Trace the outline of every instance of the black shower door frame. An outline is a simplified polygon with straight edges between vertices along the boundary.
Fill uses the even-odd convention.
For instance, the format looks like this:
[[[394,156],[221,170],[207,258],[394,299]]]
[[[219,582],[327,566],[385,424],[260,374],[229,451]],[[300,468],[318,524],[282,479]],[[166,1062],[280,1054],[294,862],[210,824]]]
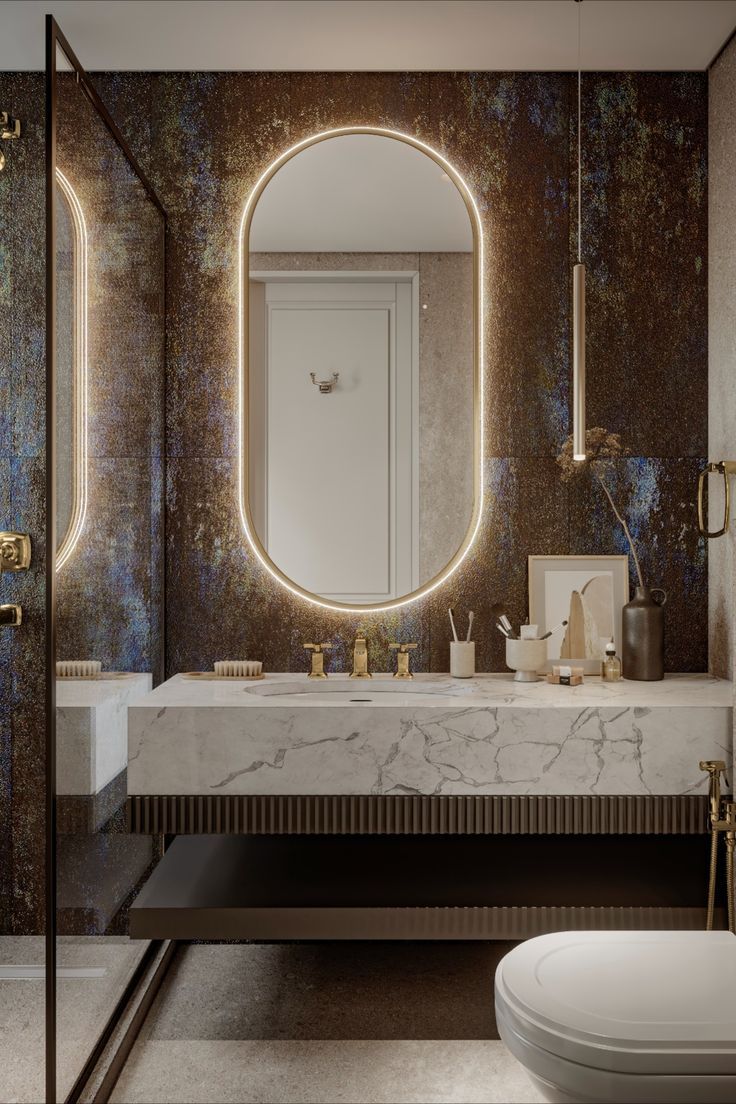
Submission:
[[[120,130],[102,101],[94,85],[53,16],[45,15],[45,115],[46,137],[45,160],[45,216],[46,442],[46,542],[45,546],[46,630],[45,655],[46,705],[46,744],[45,933],[45,1075],[47,1104],[57,1104],[57,902],[56,717],[56,454],[55,431],[56,405],[56,250],[55,189],[57,131],[57,49],[61,50],[75,76],[76,81],[125,157],[162,219],[162,262],[164,306],[163,337],[166,351],[166,256],[168,233],[167,212]],[[157,945],[151,944],[95,1043],[67,1098],[68,1103],[76,1100],[116,1026],[132,992],[158,949]],[[159,593],[165,610],[165,515],[162,519],[162,549]],[[165,616],[162,625],[161,668],[165,663]],[[163,487],[166,483],[165,449],[162,454]],[[165,413],[165,379],[162,379],[162,409]]]

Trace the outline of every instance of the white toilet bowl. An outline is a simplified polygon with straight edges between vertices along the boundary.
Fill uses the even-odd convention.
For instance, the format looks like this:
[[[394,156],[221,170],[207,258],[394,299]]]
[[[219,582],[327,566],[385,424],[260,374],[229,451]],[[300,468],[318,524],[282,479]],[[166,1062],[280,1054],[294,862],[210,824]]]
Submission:
[[[566,932],[540,936],[519,945],[502,959],[495,974],[496,1023],[502,1040],[527,1071],[545,1099],[553,1104],[734,1104],[736,1100],[736,937],[726,932],[623,931],[619,932]]]

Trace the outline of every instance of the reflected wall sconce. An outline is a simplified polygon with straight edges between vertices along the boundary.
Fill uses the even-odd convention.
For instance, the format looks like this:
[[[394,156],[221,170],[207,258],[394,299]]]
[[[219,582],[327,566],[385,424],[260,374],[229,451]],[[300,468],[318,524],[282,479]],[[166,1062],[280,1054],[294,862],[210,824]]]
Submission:
[[[586,461],[586,331],[585,322],[586,268],[582,261],[582,123],[581,100],[581,10],[582,0],[574,0],[578,6],[577,134],[577,261],[573,269],[573,460]]]
[[[310,372],[310,377],[313,384],[318,387],[321,394],[330,394],[337,383],[339,379],[339,373],[335,372],[332,375],[331,379],[317,380],[315,372]]]

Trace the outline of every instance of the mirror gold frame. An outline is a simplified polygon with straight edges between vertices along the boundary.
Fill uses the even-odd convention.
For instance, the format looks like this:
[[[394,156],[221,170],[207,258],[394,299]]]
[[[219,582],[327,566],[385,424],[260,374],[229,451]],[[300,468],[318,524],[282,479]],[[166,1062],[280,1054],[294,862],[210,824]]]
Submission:
[[[473,544],[480,525],[483,501],[482,459],[483,455],[483,235],[480,215],[471,191],[457,170],[439,153],[418,139],[390,129],[367,126],[356,126],[329,130],[312,136],[290,148],[274,161],[259,179],[249,196],[241,219],[239,235],[238,332],[239,387],[238,450],[238,498],[241,523],[250,547],[262,565],[272,577],[293,594],[325,609],[361,614],[394,609],[425,596],[446,581],[464,560]],[[471,222],[473,241],[473,340],[474,362],[473,401],[474,437],[473,444],[473,508],[467,532],[455,554],[443,570],[411,593],[387,602],[357,605],[328,600],[303,588],[283,573],[270,557],[259,539],[251,514],[249,498],[249,450],[246,446],[249,436],[249,321],[248,317],[249,247],[250,228],[258,201],[269,182],[282,166],[305,149],[334,137],[362,134],[386,137],[412,146],[435,161],[455,184],[465,204]]]
[[[87,509],[87,459],[88,453],[87,400],[87,279],[88,247],[87,230],[83,210],[73,187],[64,174],[56,168],[56,183],[69,211],[73,238],[73,282],[72,401],[72,501],[69,524],[56,552],[56,572],[60,570],[68,560],[77,544],[84,527]]]

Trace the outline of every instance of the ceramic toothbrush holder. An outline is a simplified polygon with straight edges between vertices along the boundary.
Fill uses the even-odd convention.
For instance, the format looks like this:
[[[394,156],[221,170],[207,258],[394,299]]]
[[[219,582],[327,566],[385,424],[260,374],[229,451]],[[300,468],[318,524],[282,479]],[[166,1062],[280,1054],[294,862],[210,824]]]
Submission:
[[[506,663],[509,668],[515,670],[514,681],[523,682],[535,682],[539,680],[538,672],[544,667],[547,661],[547,640],[506,639]]]
[[[450,645],[450,672],[452,677],[459,678],[472,678],[475,673],[475,641],[462,641],[456,642],[452,641]]]

